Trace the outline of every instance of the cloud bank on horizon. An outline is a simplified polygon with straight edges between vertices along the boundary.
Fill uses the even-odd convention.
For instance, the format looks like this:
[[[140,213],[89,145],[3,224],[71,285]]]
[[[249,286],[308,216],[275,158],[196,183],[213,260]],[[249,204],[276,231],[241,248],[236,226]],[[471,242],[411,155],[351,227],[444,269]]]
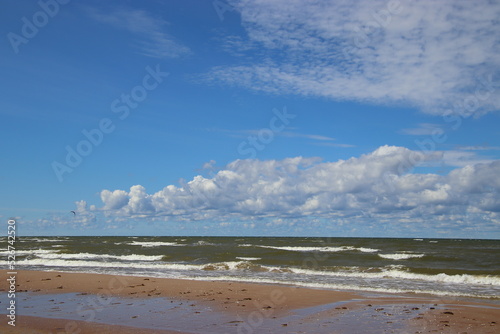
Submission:
[[[353,100],[381,104],[411,104],[430,114],[441,115],[454,114],[479,115],[499,109],[500,96],[491,94],[500,78],[499,68],[500,34],[498,22],[500,6],[487,1],[415,1],[401,0],[355,1],[265,1],[229,0],[230,4],[240,13],[245,36],[237,35],[227,39],[226,48],[236,54],[244,55],[250,52],[257,52],[250,64],[246,58],[243,63],[214,67],[205,77],[206,81],[233,85],[271,94],[297,94],[305,96],[325,97],[337,100]]]
[[[457,225],[464,223],[468,215],[482,215],[482,229],[495,226],[500,214],[500,160],[474,164],[452,170],[448,175],[420,174],[411,171],[418,165],[441,159],[442,152],[424,153],[394,146],[383,146],[368,154],[334,162],[323,162],[318,158],[305,158],[301,157],[264,161],[253,159],[233,161],[210,178],[199,175],[181,186],[168,185],[156,193],[148,193],[142,185],[134,185],[128,190],[102,190],[100,196],[104,205],[100,208],[92,207],[88,212],[83,201],[79,203],[80,213],[101,212],[115,220],[132,219],[143,219],[157,221],[178,221],[209,220],[224,221],[269,218],[278,219],[325,218],[333,221],[337,218],[360,216],[368,216],[379,221],[390,221],[395,224],[416,224],[435,221]]]

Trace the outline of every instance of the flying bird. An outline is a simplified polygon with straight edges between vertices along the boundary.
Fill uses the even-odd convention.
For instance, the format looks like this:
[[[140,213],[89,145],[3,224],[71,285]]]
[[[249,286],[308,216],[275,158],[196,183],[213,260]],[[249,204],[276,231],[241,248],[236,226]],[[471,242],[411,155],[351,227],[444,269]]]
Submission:
[[[76,216],[76,212],[74,211],[69,211],[71,212],[75,215],[73,216]]]

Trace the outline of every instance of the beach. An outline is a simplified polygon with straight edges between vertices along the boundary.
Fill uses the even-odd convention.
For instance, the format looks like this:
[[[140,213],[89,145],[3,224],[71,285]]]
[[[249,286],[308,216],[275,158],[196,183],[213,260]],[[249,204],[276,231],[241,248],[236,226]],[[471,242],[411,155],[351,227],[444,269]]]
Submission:
[[[488,301],[470,300],[463,298],[446,298],[421,294],[379,294],[371,292],[324,290],[286,285],[162,278],[154,277],[21,270],[16,273],[16,327],[8,325],[8,317],[0,325],[1,333],[339,333],[424,333],[436,331],[443,333],[495,333],[499,331],[500,305]],[[2,270],[2,277],[8,278],[7,270]],[[6,295],[6,289],[2,288],[2,296]]]
[[[409,239],[397,238],[312,238],[286,237],[22,237],[16,250],[16,268],[25,270],[97,273],[124,276],[142,276],[212,281],[216,280],[273,284],[285,284],[326,290],[355,291],[370,291],[380,293],[412,293],[500,300],[500,269],[497,261],[500,250],[500,240]]]
[[[16,249],[14,281],[6,270],[2,273],[9,284],[0,295],[4,320],[0,325],[1,333],[193,333],[316,333],[320,334],[398,333],[494,333],[499,331],[496,319],[500,319],[500,271],[498,267],[499,241],[490,240],[361,238],[218,237],[22,237]],[[15,312],[15,327],[9,324],[9,312]],[[15,303],[15,311],[6,308],[13,299]],[[11,290],[15,290],[15,298],[10,298]]]

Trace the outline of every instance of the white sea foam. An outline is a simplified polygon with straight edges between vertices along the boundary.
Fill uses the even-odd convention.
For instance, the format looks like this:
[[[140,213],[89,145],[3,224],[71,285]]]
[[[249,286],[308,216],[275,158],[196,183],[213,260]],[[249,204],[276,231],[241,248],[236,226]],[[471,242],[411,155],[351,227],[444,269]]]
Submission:
[[[59,250],[46,250],[38,249],[35,249],[31,250],[16,250],[16,255],[18,256],[33,255],[48,254],[55,253]],[[7,257],[7,252],[5,251],[1,252],[0,253],[1,254]]]
[[[265,284],[274,284],[285,285],[284,289],[289,288],[285,286],[299,286],[322,289],[342,290],[365,291],[370,291],[384,293],[420,293],[444,296],[468,297],[481,298],[494,298],[496,297],[486,294],[476,294],[464,291],[448,291],[428,289],[391,288],[385,287],[383,288],[379,287],[352,285],[354,284],[320,283],[316,283],[300,281],[278,280],[262,278],[237,278],[230,276],[218,276],[216,277],[210,277],[210,280],[225,281],[235,281]],[[195,280],[206,280],[206,279],[199,277],[186,277]]]
[[[274,270],[280,270],[277,268],[260,265],[247,261],[229,261],[227,262],[223,262],[206,264],[202,266],[202,269],[206,271],[245,271],[247,270],[257,272],[268,272]]]
[[[130,255],[126,255],[116,256],[115,258],[119,260],[134,261],[157,261],[162,259],[163,257],[163,255],[146,255],[132,254]]]
[[[152,242],[146,242],[136,241],[132,241],[132,242],[128,244],[133,245],[135,245],[145,247],[152,247],[171,246],[187,246],[184,244],[179,244],[175,242],[158,242],[160,241]]]
[[[390,270],[383,273],[384,277],[394,278],[398,278],[414,280],[423,280],[433,282],[447,283],[464,284],[472,284],[483,285],[500,286],[500,276],[486,275],[471,275],[465,274],[453,275],[449,275],[442,273],[435,275],[420,274],[407,272],[398,270]]]
[[[254,261],[261,260],[261,258],[257,257],[237,257],[235,258],[240,260],[247,261]]]
[[[197,242],[193,245],[202,246],[216,246],[216,244],[212,243],[202,240],[201,240]]]
[[[420,254],[402,253],[398,253],[394,254],[378,254],[378,256],[385,259],[398,260],[405,260],[415,258],[421,258],[425,256],[425,254]]]
[[[370,248],[358,247],[360,248],[355,248],[358,250],[362,252],[371,253],[381,251],[378,249],[374,249]]]
[[[99,268],[119,268],[142,269],[159,269],[163,271],[168,270],[179,270],[189,272],[194,270],[203,271],[240,271],[244,270],[259,271],[270,271],[274,268],[254,264],[248,261],[233,261],[214,263],[196,265],[177,263],[172,263],[153,261],[137,261],[138,258],[143,258],[144,256],[132,255],[128,256],[131,261],[134,256],[134,261],[127,262],[107,261],[98,261],[91,257],[96,254],[86,254],[80,253],[81,259],[77,260],[70,256],[75,254],[58,254],[67,256],[60,258],[51,256],[46,258],[26,259],[18,261],[18,265],[23,266],[67,267],[87,267],[96,269]],[[113,260],[122,260],[124,257],[117,257]],[[112,256],[106,257],[112,260]]]
[[[162,259],[163,255],[140,255],[136,254],[115,256],[115,255],[102,254],[88,253],[79,253],[71,254],[61,253],[63,254],[55,253],[43,253],[41,254],[36,254],[38,258],[49,259],[66,259],[75,260],[98,259],[103,260],[110,259],[114,260],[137,261],[157,261]]]
[[[375,249],[362,247],[347,246],[333,247],[314,247],[292,246],[285,246],[281,247],[277,246],[272,246],[258,245],[258,247],[290,251],[303,252],[331,252],[354,251],[358,251],[362,252],[371,253],[379,251],[379,249]]]
[[[16,262],[20,266],[31,266],[62,267],[88,267],[96,269],[97,268],[119,268],[142,269],[178,270],[183,270],[187,271],[196,270],[200,270],[204,267],[200,265],[192,265],[172,263],[156,262],[112,262],[113,261],[108,262],[85,260],[54,259],[39,259],[27,259]]]
[[[395,269],[384,270],[380,272],[332,271],[323,271],[297,268],[293,268],[291,272],[307,275],[331,276],[336,277],[352,277],[374,279],[399,279],[446,283],[465,284],[488,285],[500,287],[500,276],[486,275],[470,275],[466,274],[458,275],[449,275],[442,273],[436,275],[432,275],[412,273],[407,271]]]
[[[63,241],[65,240],[57,239],[53,239],[37,238],[33,238],[25,239],[27,238],[22,238],[21,241],[24,242],[58,242]]]

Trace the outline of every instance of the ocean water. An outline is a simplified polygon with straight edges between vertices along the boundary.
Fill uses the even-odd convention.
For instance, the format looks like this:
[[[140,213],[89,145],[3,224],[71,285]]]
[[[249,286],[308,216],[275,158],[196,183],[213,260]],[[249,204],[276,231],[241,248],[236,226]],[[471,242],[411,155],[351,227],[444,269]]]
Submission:
[[[483,298],[500,303],[500,240],[403,239],[363,238],[224,237],[21,237],[16,244],[16,269],[97,273],[158,277],[288,284],[308,287],[389,293],[427,293],[440,296]],[[5,251],[3,259],[8,259]]]

